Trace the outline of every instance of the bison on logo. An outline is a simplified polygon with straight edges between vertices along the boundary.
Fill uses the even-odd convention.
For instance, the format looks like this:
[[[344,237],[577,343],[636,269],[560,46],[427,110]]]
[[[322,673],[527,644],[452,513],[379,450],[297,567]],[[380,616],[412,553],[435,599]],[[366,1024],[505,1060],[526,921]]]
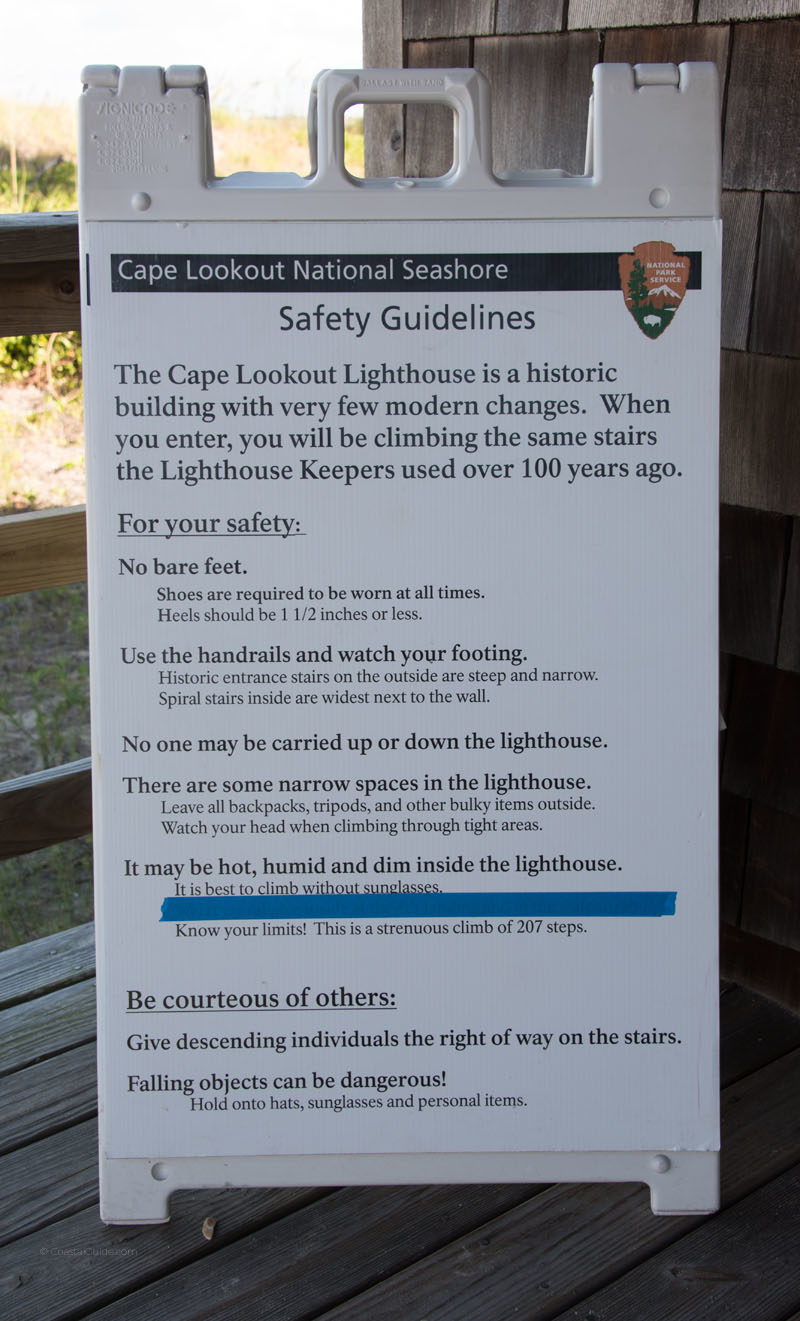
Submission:
[[[622,253],[618,259],[620,282],[626,306],[644,334],[651,338],[658,338],[670,324],[684,297],[690,273],[690,260],[688,256],[676,254],[673,245],[658,240],[637,244],[631,253]]]

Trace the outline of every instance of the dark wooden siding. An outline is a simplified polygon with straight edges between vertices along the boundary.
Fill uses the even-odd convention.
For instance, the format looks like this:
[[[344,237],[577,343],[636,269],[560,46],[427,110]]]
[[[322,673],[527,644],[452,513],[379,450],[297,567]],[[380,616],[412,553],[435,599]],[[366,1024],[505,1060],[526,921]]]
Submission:
[[[398,62],[414,67],[439,63],[480,68],[492,82],[495,169],[556,166],[581,172],[592,65],[597,61],[670,62],[713,60],[719,68],[723,93],[724,255],[722,321],[723,371],[721,455],[721,633],[723,712],[728,726],[722,740],[721,880],[724,970],[800,1008],[800,578],[800,298],[800,100],[796,88],[800,59],[800,3],[778,0],[551,0],[365,0],[365,65]],[[434,117],[417,107],[407,119],[397,111],[384,137],[376,117],[367,128],[374,173],[438,173],[450,147],[450,128],[444,115]],[[378,167],[389,156],[391,171]]]

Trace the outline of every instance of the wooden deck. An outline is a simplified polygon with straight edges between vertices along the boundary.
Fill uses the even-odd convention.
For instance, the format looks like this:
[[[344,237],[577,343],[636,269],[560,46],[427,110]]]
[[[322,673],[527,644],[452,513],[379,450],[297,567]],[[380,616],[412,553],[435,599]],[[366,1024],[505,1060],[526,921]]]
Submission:
[[[8,1321],[67,1321],[72,1318],[244,1321],[496,1321],[571,1317],[575,1321],[698,1321],[798,1321],[800,1309],[800,1018],[749,992],[729,986],[721,996],[723,1035],[723,1210],[712,1218],[654,1218],[645,1187],[621,1185],[426,1187],[193,1192],[175,1197],[169,1225],[139,1228],[103,1227],[97,1209],[93,953],[90,926],[0,954],[0,1073],[3,1077],[0,1137],[0,1314]],[[217,1222],[209,1241],[201,1229],[208,1216]]]

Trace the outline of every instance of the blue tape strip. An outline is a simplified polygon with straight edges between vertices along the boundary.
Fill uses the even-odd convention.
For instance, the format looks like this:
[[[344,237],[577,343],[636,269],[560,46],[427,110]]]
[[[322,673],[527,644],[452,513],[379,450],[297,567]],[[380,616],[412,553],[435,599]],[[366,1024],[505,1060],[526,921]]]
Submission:
[[[166,897],[162,903],[161,921],[239,920],[256,919],[275,921],[294,919],[325,920],[367,918],[536,917],[654,917],[675,915],[676,891],[588,891],[584,892],[456,892],[425,894],[290,895],[250,896]]]

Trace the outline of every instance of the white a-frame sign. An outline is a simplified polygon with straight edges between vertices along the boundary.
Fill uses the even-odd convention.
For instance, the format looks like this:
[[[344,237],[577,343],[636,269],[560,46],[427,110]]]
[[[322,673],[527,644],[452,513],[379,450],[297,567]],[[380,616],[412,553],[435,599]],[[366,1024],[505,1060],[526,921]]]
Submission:
[[[568,1180],[644,1180],[657,1213],[710,1211],[717,1203],[715,851],[717,388],[719,255],[717,87],[712,65],[598,66],[591,103],[586,174],[492,174],[487,85],[469,70],[326,72],[312,89],[313,174],[213,176],[206,81],[201,68],[89,68],[84,75],[81,146],[100,1003],[102,1216],[113,1223],[164,1220],[171,1191],[193,1186]],[[354,179],[343,165],[343,111],[356,102],[440,102],[454,111],[454,167],[439,179]]]

